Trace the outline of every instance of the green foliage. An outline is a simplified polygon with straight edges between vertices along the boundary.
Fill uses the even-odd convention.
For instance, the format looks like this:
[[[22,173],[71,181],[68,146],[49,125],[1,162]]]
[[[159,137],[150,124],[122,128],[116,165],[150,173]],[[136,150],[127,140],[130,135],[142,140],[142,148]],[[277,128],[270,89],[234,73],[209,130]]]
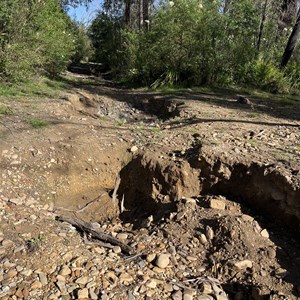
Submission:
[[[74,27],[75,43],[75,50],[72,59],[73,62],[78,63],[81,61],[88,61],[91,56],[92,56],[93,52],[91,41],[88,36],[86,29],[82,24],[78,24],[74,23]]]
[[[0,7],[0,14],[1,18],[0,27],[0,78],[16,81],[23,80],[34,74],[40,73],[46,71],[48,74],[55,75],[62,71],[68,64],[74,48],[73,37],[70,28],[70,20],[62,10],[57,0],[48,0],[44,1],[34,0],[7,0]]]
[[[32,118],[34,119],[30,119],[26,122],[34,128],[40,128],[44,127],[48,125],[48,122],[44,120],[36,118]]]
[[[4,105],[0,105],[0,115],[7,115],[13,112],[11,110],[8,106]]]
[[[23,96],[32,97],[39,97],[43,96],[48,97],[57,97],[60,90],[67,87],[66,83],[51,79],[43,77],[35,77],[31,79],[33,80],[18,82],[8,83],[6,82],[0,83],[0,95],[8,97],[25,97]]]
[[[111,17],[103,13],[99,13],[95,20],[91,25],[89,29],[89,35],[92,41],[93,46],[95,50],[94,55],[94,60],[101,63],[103,71],[112,71],[113,73],[117,73],[121,70],[119,70],[123,63],[122,50],[121,23],[120,19],[115,17]]]
[[[95,61],[102,63],[105,71],[110,71],[126,80],[155,87],[177,85],[186,86],[199,85],[203,84],[225,86],[240,84],[264,89],[274,92],[288,91],[292,88],[299,88],[299,55],[284,73],[277,68],[291,28],[287,28],[279,33],[278,28],[278,21],[280,17],[280,0],[270,0],[264,12],[264,1],[256,0],[231,0],[227,11],[223,13],[224,0],[177,0],[173,2],[163,1],[151,13],[149,30],[137,30],[135,26],[127,27],[122,23],[122,17],[118,14],[116,18],[105,14],[99,14],[89,29],[91,39],[95,48]],[[258,51],[258,30],[263,19],[264,21],[261,43]],[[262,18],[265,11],[266,19]]]
[[[264,61],[260,59],[256,60],[256,61],[246,64],[243,73],[244,74],[243,83],[272,92],[288,92],[290,84],[286,78],[285,78],[283,73],[276,67],[270,63]]]

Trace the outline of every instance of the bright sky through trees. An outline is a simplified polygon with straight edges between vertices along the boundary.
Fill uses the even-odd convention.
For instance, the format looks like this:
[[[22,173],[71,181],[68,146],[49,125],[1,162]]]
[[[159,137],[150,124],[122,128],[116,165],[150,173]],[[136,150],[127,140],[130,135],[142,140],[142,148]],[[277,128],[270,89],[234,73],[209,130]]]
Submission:
[[[97,12],[102,6],[103,1],[101,0],[93,0],[88,6],[82,5],[78,6],[77,8],[69,7],[68,13],[71,18],[76,20],[81,23],[87,25],[91,23],[95,17]]]

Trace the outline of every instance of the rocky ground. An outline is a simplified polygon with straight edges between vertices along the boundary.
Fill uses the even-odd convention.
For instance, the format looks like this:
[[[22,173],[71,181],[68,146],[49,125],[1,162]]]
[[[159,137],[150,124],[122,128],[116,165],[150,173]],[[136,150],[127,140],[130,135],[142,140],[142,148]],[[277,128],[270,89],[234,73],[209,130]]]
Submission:
[[[106,83],[84,84],[84,77],[80,83],[71,76],[75,84],[56,98],[32,97],[14,98],[0,97],[0,104],[10,112],[0,115],[0,173],[0,299],[218,299],[300,299],[300,293],[300,196],[299,187],[300,158],[299,103],[295,100],[287,102],[268,101],[248,95],[241,98],[233,92],[218,92],[196,93],[191,90],[175,95],[160,95],[141,90],[120,89]],[[89,222],[95,232],[108,234],[122,244],[116,245],[95,239],[92,234],[69,223],[58,221],[58,215]],[[124,251],[123,244],[129,245],[131,251]]]

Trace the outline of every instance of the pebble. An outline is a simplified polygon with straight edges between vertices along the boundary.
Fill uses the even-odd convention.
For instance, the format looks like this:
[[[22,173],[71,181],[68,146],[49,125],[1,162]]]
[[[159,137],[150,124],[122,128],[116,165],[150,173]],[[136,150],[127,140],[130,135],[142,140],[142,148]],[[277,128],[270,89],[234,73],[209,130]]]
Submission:
[[[118,233],[116,237],[119,239],[124,241],[125,240],[128,238],[128,234],[124,233],[119,233],[119,235]]]
[[[156,254],[155,253],[151,253],[149,254],[148,254],[146,258],[147,262],[151,262],[155,260],[156,256]]]
[[[41,272],[40,274],[39,272],[39,278],[42,285],[42,286],[46,286],[48,283],[47,277],[45,273]]]
[[[182,300],[183,295],[181,291],[182,290],[178,290],[178,291],[173,292],[171,296],[172,298],[172,300]]]
[[[221,210],[225,210],[226,206],[225,202],[223,200],[215,199],[211,199],[210,202],[210,208],[215,209]]]
[[[253,266],[253,265],[252,261],[248,260],[243,260],[241,261],[235,262],[234,265],[237,269],[242,270],[249,268],[252,268]]]
[[[163,269],[167,267],[169,265],[170,261],[170,254],[164,253],[160,254],[157,258],[155,263],[159,268]]]
[[[78,299],[85,299],[89,297],[89,293],[87,288],[82,289],[78,290]]]
[[[136,146],[132,146],[130,150],[131,153],[136,153],[138,151],[138,147]]]
[[[155,280],[149,280],[146,284],[146,286],[152,289],[156,288],[157,284]]]
[[[83,285],[86,285],[90,280],[91,279],[87,276],[85,276],[78,278],[75,282],[75,283]]]
[[[265,229],[263,229],[260,233],[262,237],[269,238],[269,234],[267,230]]]
[[[60,275],[64,276],[68,275],[72,273],[71,269],[66,265],[64,265],[61,269],[59,273]]]
[[[120,246],[114,246],[113,248],[113,252],[116,254],[118,254],[122,252],[122,250]]]
[[[37,289],[43,288],[42,287],[42,283],[38,280],[36,280],[36,281],[32,283],[31,288],[32,290]]]
[[[205,235],[204,234],[200,234],[199,239],[200,243],[204,245],[208,243],[208,241]]]
[[[3,278],[5,279],[9,279],[14,277],[19,273],[15,270],[9,270],[6,274],[5,273]]]
[[[214,237],[214,233],[213,229],[209,226],[207,226],[206,229],[206,236],[208,240],[212,240]]]
[[[64,281],[58,280],[56,283],[57,286],[62,294],[66,294],[67,292],[66,286]]]

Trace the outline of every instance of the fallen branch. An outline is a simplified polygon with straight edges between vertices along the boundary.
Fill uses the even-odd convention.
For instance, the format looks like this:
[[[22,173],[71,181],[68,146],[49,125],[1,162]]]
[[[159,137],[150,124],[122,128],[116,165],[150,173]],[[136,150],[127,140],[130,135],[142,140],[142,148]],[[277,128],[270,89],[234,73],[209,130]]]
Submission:
[[[113,249],[114,246],[108,243],[100,242],[102,241],[93,242],[88,240],[86,234],[84,233],[83,239],[85,244],[88,245],[95,245],[100,246],[104,248]]]
[[[60,216],[56,216],[56,220],[69,223],[81,231],[90,234],[92,238],[98,239],[104,242],[107,242],[113,245],[116,245],[120,247],[122,251],[123,252],[127,254],[132,254],[133,250],[132,248],[118,239],[113,237],[112,236],[98,230],[94,229],[92,225],[91,224],[74,217]]]

